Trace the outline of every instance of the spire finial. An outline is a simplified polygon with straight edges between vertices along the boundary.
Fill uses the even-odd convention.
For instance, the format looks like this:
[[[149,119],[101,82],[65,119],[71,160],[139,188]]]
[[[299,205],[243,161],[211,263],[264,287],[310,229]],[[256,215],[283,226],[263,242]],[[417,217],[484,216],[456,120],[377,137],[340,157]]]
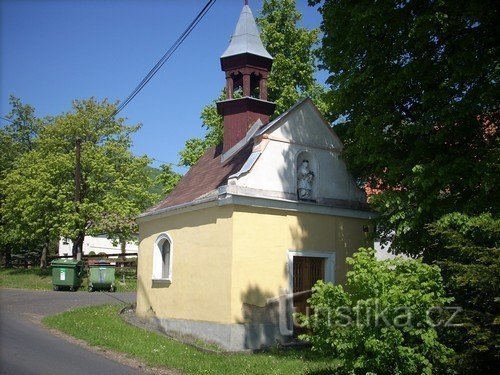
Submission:
[[[244,5],[248,5],[248,0],[244,0]]]

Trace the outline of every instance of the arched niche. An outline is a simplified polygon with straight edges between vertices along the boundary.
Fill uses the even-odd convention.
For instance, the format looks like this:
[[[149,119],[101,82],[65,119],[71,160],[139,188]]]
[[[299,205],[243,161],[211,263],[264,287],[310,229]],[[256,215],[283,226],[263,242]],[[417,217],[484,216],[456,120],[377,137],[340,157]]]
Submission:
[[[297,198],[300,201],[304,201],[315,202],[318,197],[318,190],[319,174],[320,170],[317,158],[314,153],[308,150],[302,150],[297,153],[295,166],[296,178],[295,177]]]

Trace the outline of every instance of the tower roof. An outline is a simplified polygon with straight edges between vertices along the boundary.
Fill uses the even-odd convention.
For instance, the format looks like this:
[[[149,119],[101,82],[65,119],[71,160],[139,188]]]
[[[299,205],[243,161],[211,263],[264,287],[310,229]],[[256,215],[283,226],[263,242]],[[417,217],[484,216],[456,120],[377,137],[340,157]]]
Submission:
[[[260,35],[251,10],[248,5],[244,5],[242,10],[234,33],[231,38],[230,43],[228,47],[221,57],[222,58],[248,53],[270,59],[272,59],[272,57],[264,47],[260,38]]]

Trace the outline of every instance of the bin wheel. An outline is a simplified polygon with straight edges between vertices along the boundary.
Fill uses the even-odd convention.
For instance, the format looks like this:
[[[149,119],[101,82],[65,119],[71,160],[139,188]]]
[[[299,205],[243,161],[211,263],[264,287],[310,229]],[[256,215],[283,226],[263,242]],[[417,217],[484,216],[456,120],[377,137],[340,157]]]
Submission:
[[[59,289],[60,288],[56,285],[53,285],[53,289],[54,291],[58,291]]]
[[[94,291],[92,286],[88,286],[88,290],[89,292],[93,292]]]
[[[113,284],[110,288],[110,292],[115,292],[116,290],[116,288]]]
[[[70,289],[71,292],[74,292],[75,291],[75,287],[71,286]]]

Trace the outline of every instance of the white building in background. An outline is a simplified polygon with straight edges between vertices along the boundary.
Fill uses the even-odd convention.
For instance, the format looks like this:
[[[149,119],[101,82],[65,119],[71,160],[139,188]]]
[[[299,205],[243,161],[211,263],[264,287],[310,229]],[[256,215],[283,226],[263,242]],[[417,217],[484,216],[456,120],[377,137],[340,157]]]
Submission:
[[[112,240],[108,239],[106,235],[101,235],[99,236],[85,236],[82,251],[84,255],[89,255],[90,252],[94,252],[97,256],[100,253],[104,253],[108,255],[121,255],[121,248],[119,242],[114,246]],[[66,256],[72,254],[72,248],[73,244],[71,240],[62,237],[59,242],[59,256]],[[125,250],[127,254],[137,254],[138,250],[138,246],[136,242],[127,242]]]
[[[392,259],[396,257],[396,255],[390,252],[390,250],[391,242],[387,243],[384,246],[378,238],[374,242],[374,249],[376,252],[376,258],[379,260]]]
[[[401,257],[405,259],[410,259],[410,257],[406,255],[402,254],[397,254],[399,255],[394,254],[391,250],[392,241],[389,241],[384,244],[381,243],[381,240],[377,238],[377,239],[374,240],[374,249],[376,252],[376,258],[379,260],[393,259],[397,257]],[[392,239],[393,238],[396,232],[392,231],[390,235]]]

